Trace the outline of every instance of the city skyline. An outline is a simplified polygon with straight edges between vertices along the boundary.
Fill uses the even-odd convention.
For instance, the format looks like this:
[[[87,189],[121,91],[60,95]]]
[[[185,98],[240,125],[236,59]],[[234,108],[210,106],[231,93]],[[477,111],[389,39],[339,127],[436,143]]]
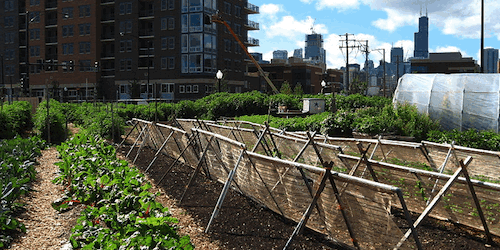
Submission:
[[[315,32],[323,35],[326,61],[328,68],[339,68],[345,65],[345,50],[339,50],[341,34],[350,33],[355,39],[368,40],[370,49],[386,48],[386,58],[389,62],[391,47],[403,47],[405,59],[412,57],[414,53],[414,34],[419,31],[418,25],[419,17],[427,15],[429,19],[429,53],[442,52],[455,52],[460,51],[464,57],[471,57],[480,64],[480,1],[457,1],[451,2],[442,0],[434,1],[359,0],[351,1],[323,0],[300,0],[293,3],[281,0],[266,1],[257,0],[252,2],[260,7],[260,14],[250,17],[255,21],[260,23],[260,30],[252,33],[253,37],[260,40],[260,47],[251,48],[252,52],[263,53],[263,60],[271,60],[273,50],[287,50],[292,56],[294,49],[305,48],[305,35]],[[500,45],[500,16],[494,15],[495,11],[500,10],[500,3],[490,0],[485,0],[485,49],[490,47],[498,49]],[[360,50],[351,50],[349,62],[363,65],[365,60],[364,55]],[[381,52],[374,51],[369,55],[377,67],[382,57]]]

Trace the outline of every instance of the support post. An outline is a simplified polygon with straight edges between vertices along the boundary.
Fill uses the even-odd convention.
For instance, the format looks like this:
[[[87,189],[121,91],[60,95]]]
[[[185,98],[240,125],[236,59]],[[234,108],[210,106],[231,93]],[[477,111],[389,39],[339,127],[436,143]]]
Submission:
[[[148,126],[144,126],[144,127],[139,134],[134,143],[131,147],[129,151],[126,156],[126,158],[128,158],[133,149],[136,145],[139,139],[142,135],[147,127]],[[139,123],[138,121],[137,125]]]
[[[148,166],[145,171],[147,173],[150,168],[154,163],[158,157],[160,153],[167,144],[168,140],[170,139],[174,132],[173,129],[172,131],[162,145],[156,153],[154,157]]]
[[[244,147],[239,156],[234,168],[230,171],[227,181],[226,181],[213,212],[205,231],[206,234],[208,232],[212,222],[217,217],[220,210],[223,202],[232,182],[234,178],[234,176],[240,164],[242,158],[245,151]]]

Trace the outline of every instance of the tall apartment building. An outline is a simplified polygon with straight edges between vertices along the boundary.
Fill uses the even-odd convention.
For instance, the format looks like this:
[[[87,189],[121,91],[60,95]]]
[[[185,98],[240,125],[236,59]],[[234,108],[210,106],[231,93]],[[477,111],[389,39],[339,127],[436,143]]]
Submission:
[[[498,65],[499,53],[498,49],[491,48],[487,48],[485,49],[484,50],[484,54],[485,58],[484,63],[485,61],[484,69],[484,73],[498,73],[497,68],[498,70]]]
[[[245,91],[245,60],[247,56],[226,28],[218,24],[204,24],[204,15],[211,15],[217,12],[230,25],[241,41],[247,46],[258,46],[259,41],[248,36],[248,31],[259,29],[259,24],[250,20],[249,15],[259,13],[259,8],[245,0],[103,0],[99,1],[83,0],[4,0],[0,20],[5,39],[0,48],[0,54],[4,55],[2,80],[3,87],[18,86],[26,71],[26,57],[29,61],[29,87],[31,96],[43,96],[46,88],[54,88],[61,97],[71,99],[87,99],[96,96],[94,91],[108,99],[151,98],[155,96],[167,100],[196,99],[211,93],[216,82],[215,73],[220,69],[224,74],[224,81],[231,92]],[[70,67],[70,62],[74,62],[74,67]]]
[[[274,51],[273,52],[273,59],[277,59],[288,60],[288,51],[286,50],[276,50]]]

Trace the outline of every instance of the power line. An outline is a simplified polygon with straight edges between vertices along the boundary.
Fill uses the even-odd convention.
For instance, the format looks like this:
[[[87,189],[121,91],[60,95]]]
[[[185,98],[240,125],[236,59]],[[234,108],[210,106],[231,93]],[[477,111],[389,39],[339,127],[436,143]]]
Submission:
[[[345,40],[342,39],[340,40],[341,44],[339,47],[341,50],[344,48],[346,49],[346,77],[345,79],[346,83],[344,86],[344,90],[348,91],[350,90],[349,77],[349,48],[355,49],[353,48],[359,48],[359,45],[356,45],[356,40],[354,39],[349,40],[349,35],[352,35],[353,37],[353,34],[346,33],[342,35],[338,35],[342,37],[345,36]],[[349,45],[353,43],[355,44],[353,45]],[[345,41],[345,45],[344,43]]]

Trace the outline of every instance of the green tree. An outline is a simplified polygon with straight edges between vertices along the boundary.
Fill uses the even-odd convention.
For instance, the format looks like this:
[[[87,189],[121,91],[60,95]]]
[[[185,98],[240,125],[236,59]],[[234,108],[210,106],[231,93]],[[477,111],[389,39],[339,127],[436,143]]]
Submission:
[[[281,86],[280,91],[280,93],[289,95],[292,94],[292,90],[290,84],[289,85],[288,81],[284,81]]]
[[[296,95],[303,95],[304,93],[302,87],[303,86],[299,83],[297,83],[294,88],[293,93]]]

